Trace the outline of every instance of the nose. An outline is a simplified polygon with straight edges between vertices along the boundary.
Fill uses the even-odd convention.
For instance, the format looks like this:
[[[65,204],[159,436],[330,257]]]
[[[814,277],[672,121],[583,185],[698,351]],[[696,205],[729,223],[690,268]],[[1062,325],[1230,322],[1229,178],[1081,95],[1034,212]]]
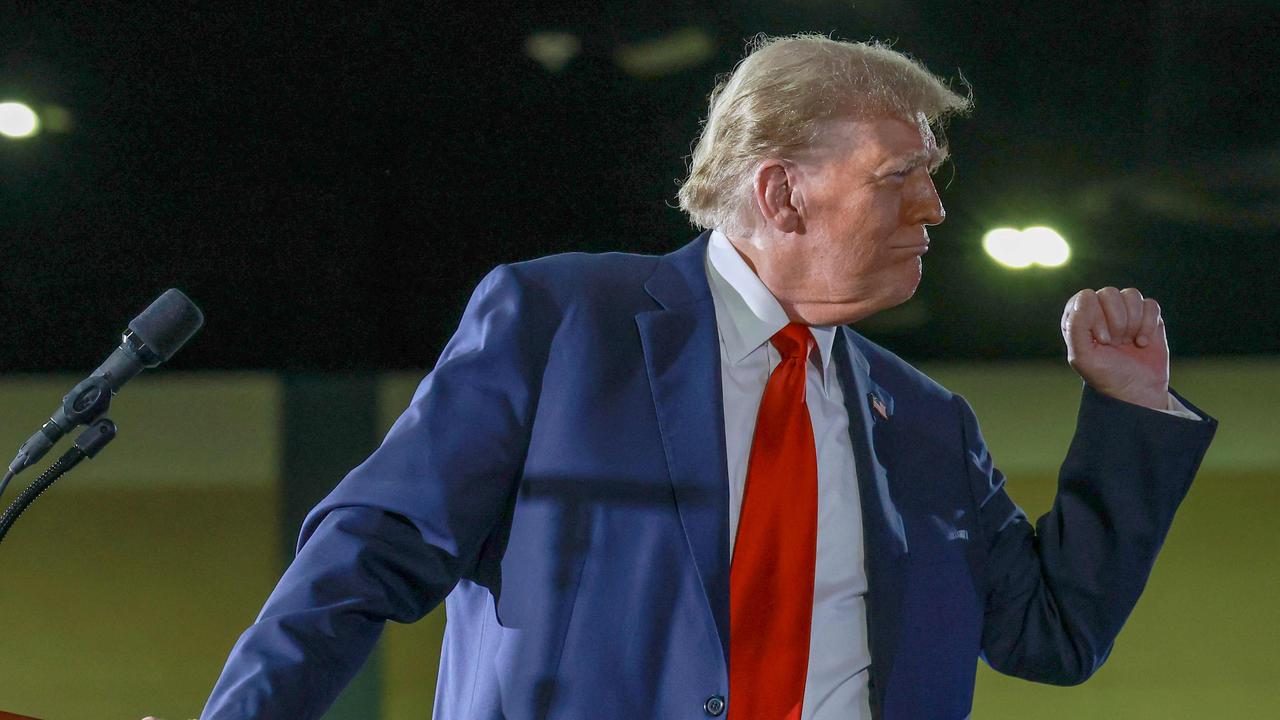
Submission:
[[[931,176],[922,168],[913,174],[915,182],[912,183],[904,208],[908,215],[907,219],[909,224],[917,224],[931,226],[940,224],[945,220],[946,212]]]

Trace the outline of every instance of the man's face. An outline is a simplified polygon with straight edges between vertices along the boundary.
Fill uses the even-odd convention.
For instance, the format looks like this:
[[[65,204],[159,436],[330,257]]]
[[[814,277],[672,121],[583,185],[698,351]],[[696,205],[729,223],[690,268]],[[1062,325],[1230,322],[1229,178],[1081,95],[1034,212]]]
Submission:
[[[751,247],[746,254],[761,277],[793,318],[815,326],[853,322],[912,298],[921,278],[923,254],[928,250],[927,226],[941,223],[946,215],[930,174],[945,157],[923,118],[914,123],[898,118],[885,117],[873,120],[832,120],[807,154],[793,164],[790,197],[800,218],[794,230]]]

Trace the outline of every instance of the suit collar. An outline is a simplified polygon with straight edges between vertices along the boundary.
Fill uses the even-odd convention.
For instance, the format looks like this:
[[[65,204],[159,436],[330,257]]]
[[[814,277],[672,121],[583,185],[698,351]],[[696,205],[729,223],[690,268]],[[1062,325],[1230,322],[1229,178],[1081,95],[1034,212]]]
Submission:
[[[665,309],[673,310],[711,299],[711,295],[702,263],[711,231],[705,231],[685,246],[660,258],[653,272],[644,285],[646,292]]]
[[[841,340],[836,343],[835,363],[844,394],[863,516],[864,539],[866,551],[865,566],[868,578],[868,636],[872,659],[870,696],[873,717],[881,717],[884,696],[896,657],[901,626],[908,546],[904,524],[891,492],[889,458],[882,450],[892,429],[893,397],[872,380],[870,363],[857,346],[857,335],[847,327],[841,327]]]
[[[871,378],[869,362],[856,344],[857,334],[847,327],[840,327],[841,341],[836,343],[835,354],[844,396],[860,489],[864,515],[877,524],[875,541],[877,550],[892,558],[905,558],[908,549],[903,522],[891,495],[886,457],[877,452],[878,439],[889,432],[894,406],[893,396]],[[870,527],[870,523],[864,521],[864,526]]]

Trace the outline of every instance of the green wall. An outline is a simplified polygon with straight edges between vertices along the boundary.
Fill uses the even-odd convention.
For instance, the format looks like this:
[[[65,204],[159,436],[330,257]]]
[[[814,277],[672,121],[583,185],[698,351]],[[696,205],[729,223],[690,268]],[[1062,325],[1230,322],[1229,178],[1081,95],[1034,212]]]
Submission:
[[[278,575],[283,383],[272,375],[158,373],[136,379],[114,403],[120,438],[98,458],[84,464],[38,500],[0,546],[0,709],[55,720],[160,717],[176,720],[197,715],[237,635],[252,621]],[[1273,408],[1280,397],[1280,359],[1175,361],[1174,387],[1222,421],[1218,436],[1176,522],[1147,589],[1107,664],[1091,682],[1076,688],[1056,688],[1012,680],[980,667],[975,718],[1141,718],[1266,717],[1280,700],[1274,648],[1280,645],[1280,542],[1271,527],[1280,504],[1280,451]],[[1055,473],[1071,434],[1080,384],[1068,368],[1055,362],[928,366],[925,370],[972,402],[1015,499],[1034,517],[1049,508]],[[443,617],[439,611],[413,626],[390,625],[379,648],[382,718],[393,720],[429,717]],[[16,447],[41,423],[76,377],[11,376],[0,378],[0,447]],[[384,376],[377,384],[379,423],[384,430],[408,401],[419,378],[403,374]],[[35,475],[28,470],[5,495],[6,502]]]

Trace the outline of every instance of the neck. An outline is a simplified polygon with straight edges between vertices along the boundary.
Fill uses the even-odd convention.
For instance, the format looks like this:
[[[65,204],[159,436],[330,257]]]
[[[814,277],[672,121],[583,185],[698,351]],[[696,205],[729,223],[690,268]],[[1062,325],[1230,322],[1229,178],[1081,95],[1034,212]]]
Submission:
[[[801,298],[799,289],[807,285],[802,268],[780,268],[777,263],[772,262],[768,247],[778,247],[777,243],[798,242],[797,238],[785,236],[776,237],[755,233],[738,238],[725,234],[730,244],[778,302],[790,321],[812,326],[829,326],[854,323],[874,313],[875,308],[868,308],[865,302],[836,302]]]
[[[791,322],[809,325],[843,325],[857,322],[880,310],[867,300],[828,300],[833,294],[815,291],[811,270],[782,262],[774,250],[788,242],[803,242],[805,238],[758,233],[753,233],[737,238],[725,234],[733,248],[782,308]]]

